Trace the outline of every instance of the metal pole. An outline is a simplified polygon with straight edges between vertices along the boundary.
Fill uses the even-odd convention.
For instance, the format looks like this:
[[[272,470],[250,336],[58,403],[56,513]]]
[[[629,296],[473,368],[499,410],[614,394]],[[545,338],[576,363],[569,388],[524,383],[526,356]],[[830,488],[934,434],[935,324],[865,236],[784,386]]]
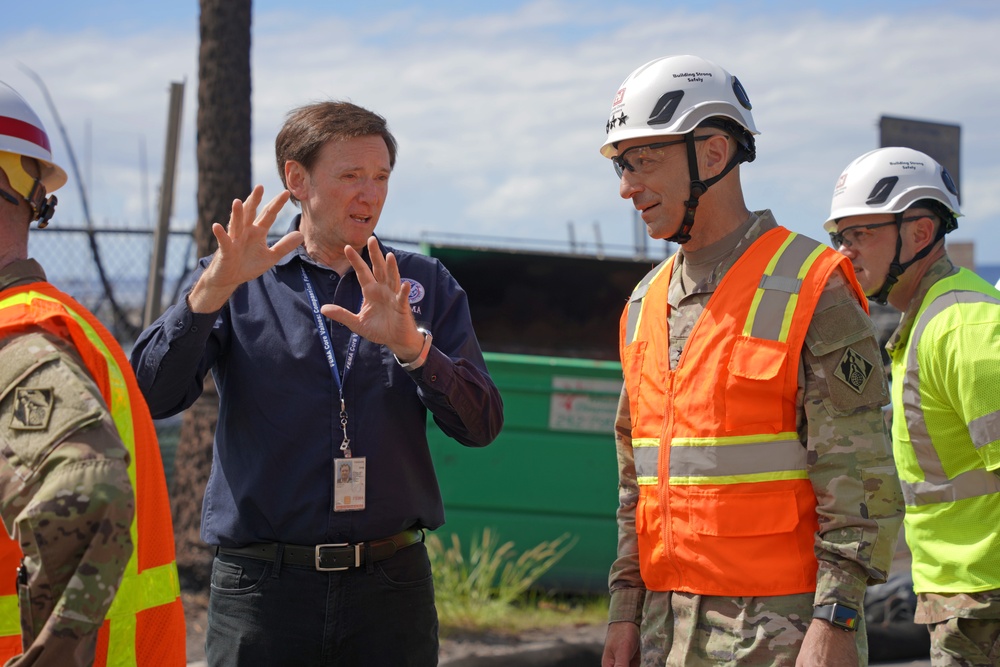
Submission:
[[[180,128],[184,86],[183,82],[171,82],[169,113],[162,182],[160,190],[159,215],[154,234],[143,321],[143,328],[148,327],[160,314],[162,306],[163,271],[165,262],[166,249],[174,192],[174,185]]]

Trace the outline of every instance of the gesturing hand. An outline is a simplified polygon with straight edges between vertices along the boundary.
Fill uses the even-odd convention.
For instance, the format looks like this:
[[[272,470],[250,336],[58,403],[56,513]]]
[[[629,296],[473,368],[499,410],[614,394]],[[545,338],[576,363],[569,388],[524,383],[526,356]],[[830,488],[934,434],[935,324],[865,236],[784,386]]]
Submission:
[[[389,252],[384,258],[376,239],[373,235],[367,242],[372,268],[368,267],[355,249],[349,246],[345,247],[345,254],[356,272],[363,296],[363,302],[360,312],[355,314],[335,304],[326,304],[320,309],[323,315],[346,326],[371,342],[385,345],[403,362],[417,358],[423,343],[423,335],[418,331],[409,304],[410,282],[401,280],[395,256]]]
[[[188,296],[189,305],[194,312],[211,312],[220,309],[240,284],[258,277],[275,265],[280,258],[302,243],[303,235],[298,231],[289,232],[271,248],[267,244],[267,235],[278,213],[288,200],[289,194],[287,190],[281,192],[266,205],[258,217],[257,210],[263,195],[263,186],[257,185],[245,201],[234,200],[228,229],[217,223],[213,224],[212,231],[218,242],[219,246],[210,263]]]

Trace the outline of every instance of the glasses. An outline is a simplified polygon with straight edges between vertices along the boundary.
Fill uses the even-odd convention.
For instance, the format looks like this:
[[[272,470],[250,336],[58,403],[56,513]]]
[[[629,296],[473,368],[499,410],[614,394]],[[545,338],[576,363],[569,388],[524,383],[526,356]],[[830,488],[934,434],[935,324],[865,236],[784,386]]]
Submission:
[[[834,248],[844,247],[851,248],[856,244],[860,246],[868,242],[871,236],[870,231],[879,228],[897,224],[896,220],[886,222],[863,225],[858,225],[850,227],[838,232],[831,232],[830,235],[831,242]],[[899,219],[899,223],[914,221],[928,216],[924,215]]]
[[[618,155],[611,158],[617,175],[620,179],[626,170],[640,176],[650,173],[662,160],[663,153],[662,149],[671,146],[685,143],[686,139],[682,138],[677,140],[640,145],[629,148]],[[701,141],[717,135],[694,136],[694,141]],[[631,153],[629,158],[625,157]]]

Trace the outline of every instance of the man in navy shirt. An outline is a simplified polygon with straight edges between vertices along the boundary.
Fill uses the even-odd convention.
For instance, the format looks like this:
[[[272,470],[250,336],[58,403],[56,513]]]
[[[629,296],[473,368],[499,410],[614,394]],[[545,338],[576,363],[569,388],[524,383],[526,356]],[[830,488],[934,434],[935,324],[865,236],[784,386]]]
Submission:
[[[426,410],[444,432],[465,446],[486,446],[502,428],[502,400],[487,371],[473,328],[465,293],[437,259],[387,248],[373,236],[385,199],[397,145],[381,116],[346,102],[323,102],[292,110],[276,140],[277,165],[286,189],[256,214],[263,194],[259,185],[245,202],[234,201],[229,229],[214,225],[219,251],[201,261],[189,292],[138,338],[131,360],[154,417],[163,418],[188,408],[201,393],[204,376],[212,370],[220,395],[220,412],[203,509],[202,540],[219,548],[213,566],[206,651],[209,665],[436,665],[438,649],[437,620],[430,566],[422,537],[445,521],[442,502],[426,439]],[[286,236],[269,248],[266,233],[289,197],[302,208]],[[350,465],[350,475],[339,475],[344,462]]]

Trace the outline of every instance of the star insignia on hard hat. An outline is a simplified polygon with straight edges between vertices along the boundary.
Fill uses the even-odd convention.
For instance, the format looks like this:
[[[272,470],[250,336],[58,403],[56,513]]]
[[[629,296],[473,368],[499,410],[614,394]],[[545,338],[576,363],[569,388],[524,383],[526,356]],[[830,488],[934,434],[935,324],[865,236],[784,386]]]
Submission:
[[[14,406],[10,427],[13,430],[47,430],[51,415],[54,397],[54,392],[52,388],[35,388],[19,387],[15,389]]]
[[[628,116],[623,113],[625,112],[622,112],[619,117],[618,120],[619,125],[622,126],[626,125],[626,121],[628,120]]]
[[[868,382],[875,367],[872,363],[852,348],[848,348],[833,374],[859,394],[861,394]]]

